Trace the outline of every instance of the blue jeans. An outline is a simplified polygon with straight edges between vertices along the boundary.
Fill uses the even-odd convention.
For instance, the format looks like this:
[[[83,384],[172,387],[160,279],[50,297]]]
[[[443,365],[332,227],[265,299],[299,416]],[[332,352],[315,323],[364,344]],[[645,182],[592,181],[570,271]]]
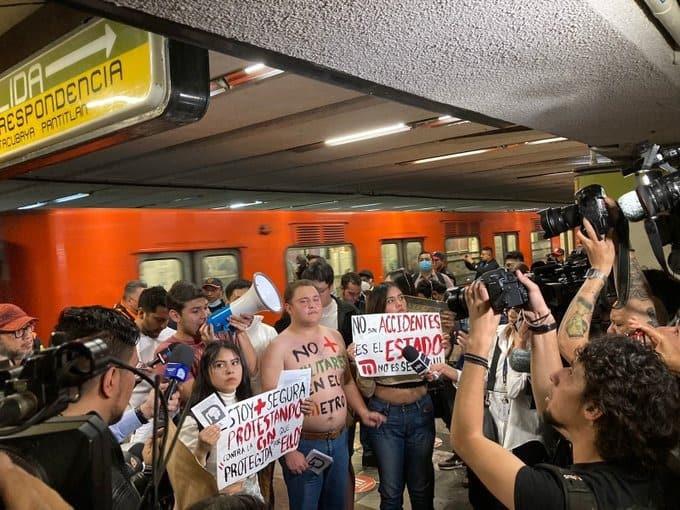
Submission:
[[[306,456],[313,448],[333,458],[333,462],[320,476],[308,470],[299,475],[294,474],[288,470],[283,457],[281,459],[282,470],[288,493],[289,505],[290,510],[344,510],[347,488],[349,481],[349,457],[347,432],[345,429],[338,437],[332,440],[311,440],[301,439],[297,450]]]
[[[434,489],[434,469],[432,459],[435,435],[434,410],[430,395],[426,395],[419,400],[409,405],[391,404],[375,397],[371,398],[368,404],[369,409],[387,416],[387,421],[378,428],[371,428],[368,432],[372,447],[377,458],[380,481],[379,490],[381,497],[380,510],[402,509],[404,487],[408,487],[409,496],[413,510],[429,510],[433,509]]]

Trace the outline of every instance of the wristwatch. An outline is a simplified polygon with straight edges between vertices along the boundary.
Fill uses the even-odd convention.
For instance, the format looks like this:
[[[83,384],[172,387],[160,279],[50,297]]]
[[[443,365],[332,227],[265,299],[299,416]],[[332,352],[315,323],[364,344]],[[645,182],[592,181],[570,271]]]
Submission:
[[[607,283],[608,277],[608,275],[597,269],[592,267],[587,270],[585,277],[587,279],[600,279],[604,282]]]

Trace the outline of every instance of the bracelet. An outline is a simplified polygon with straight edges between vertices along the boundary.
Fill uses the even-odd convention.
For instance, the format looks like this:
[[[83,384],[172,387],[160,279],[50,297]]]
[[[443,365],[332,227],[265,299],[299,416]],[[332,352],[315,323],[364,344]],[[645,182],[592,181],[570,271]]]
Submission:
[[[554,322],[550,324],[540,325],[535,325],[537,326],[532,325],[528,326],[528,330],[533,332],[534,333],[543,334],[554,330],[557,329],[557,324],[558,323]]]
[[[463,358],[465,362],[467,362],[481,366],[488,370],[488,360],[480,356],[479,356],[472,354],[464,354]]]
[[[531,325],[537,325],[549,317],[552,313],[551,311],[548,311],[548,313],[532,321],[526,321]]]
[[[140,407],[138,407],[134,409],[135,414],[137,418],[141,424],[147,424],[149,421],[144,415]]]

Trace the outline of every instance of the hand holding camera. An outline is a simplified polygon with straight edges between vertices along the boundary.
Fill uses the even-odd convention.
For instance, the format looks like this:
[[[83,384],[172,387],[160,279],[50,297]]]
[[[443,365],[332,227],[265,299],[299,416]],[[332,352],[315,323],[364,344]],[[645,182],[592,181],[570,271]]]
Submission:
[[[465,292],[465,298],[469,314],[470,332],[470,336],[467,348],[467,353],[484,357],[486,358],[496,337],[496,332],[500,322],[500,316],[492,307],[487,289],[483,282],[478,280],[469,286]]]
[[[583,246],[590,262],[592,268],[600,271],[608,276],[613,267],[615,258],[615,248],[614,243],[611,237],[607,236],[600,238],[595,231],[594,227],[588,219],[584,217],[583,222],[583,227],[585,230],[585,235],[579,230],[576,231],[576,236]]]

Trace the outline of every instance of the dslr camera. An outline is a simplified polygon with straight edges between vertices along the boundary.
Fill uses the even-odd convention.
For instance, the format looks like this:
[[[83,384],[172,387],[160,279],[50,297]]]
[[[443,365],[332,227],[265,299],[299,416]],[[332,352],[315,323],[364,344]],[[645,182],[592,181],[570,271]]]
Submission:
[[[595,184],[579,189],[575,194],[575,204],[559,208],[549,208],[538,212],[545,239],[551,238],[582,225],[583,219],[588,219],[593,226],[598,235],[604,237],[613,225],[605,200],[606,194],[602,186]]]
[[[104,372],[109,364],[108,348],[101,339],[88,341],[74,341],[38,352],[28,358],[22,366],[0,371],[0,450],[7,454],[15,463],[53,488],[74,508],[111,509],[111,445],[109,429],[98,416],[62,417],[56,416],[77,398],[80,386],[89,379]]]
[[[523,307],[528,301],[528,293],[523,284],[519,281],[514,273],[504,268],[500,268],[484,273],[478,279],[485,284],[487,289],[491,306],[495,313],[499,313],[508,308]],[[455,313],[457,319],[462,319],[467,318],[469,314],[464,294],[465,287],[459,287],[452,290],[447,300],[447,304],[450,310]]]

